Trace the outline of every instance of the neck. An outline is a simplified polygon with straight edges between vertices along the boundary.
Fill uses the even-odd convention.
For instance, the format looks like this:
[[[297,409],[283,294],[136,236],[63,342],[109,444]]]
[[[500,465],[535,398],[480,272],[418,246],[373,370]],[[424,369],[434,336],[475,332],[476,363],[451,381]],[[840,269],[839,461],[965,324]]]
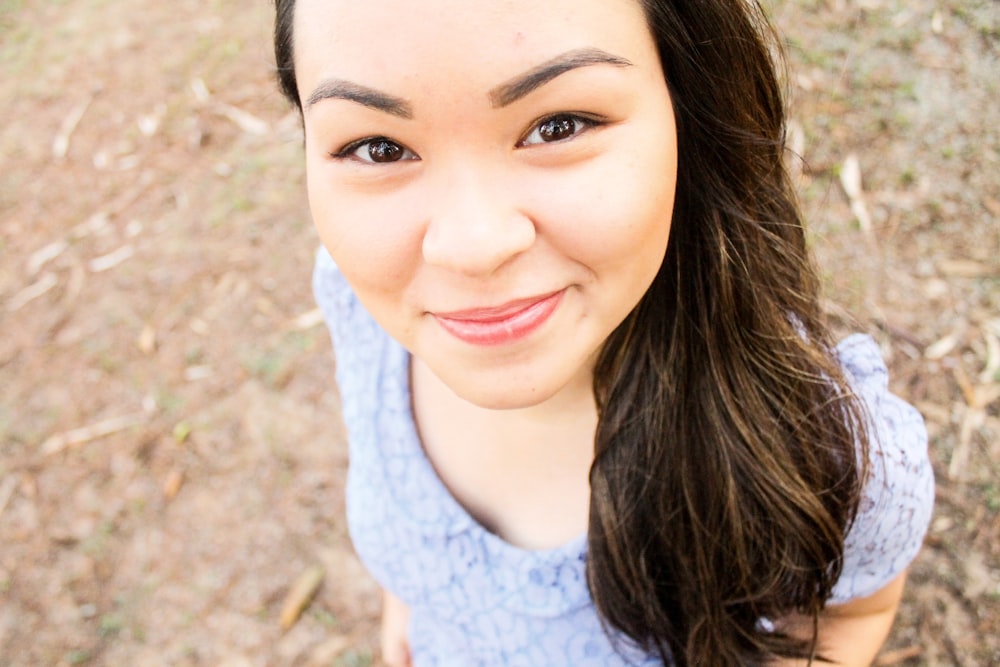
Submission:
[[[589,472],[593,459],[597,414],[589,369],[544,402],[524,408],[499,410],[480,407],[456,395],[422,363],[414,359],[411,371],[414,413],[424,450],[442,481],[456,499],[481,524],[510,543],[527,548],[550,548],[564,543],[586,531],[589,500]]]
[[[415,412],[422,427],[435,421],[434,415],[446,415],[451,424],[459,427],[466,440],[471,432],[476,434],[476,441],[493,440],[510,453],[521,445],[537,456],[539,444],[548,449],[559,443],[572,443],[574,449],[584,448],[592,452],[597,413],[593,392],[592,370],[589,366],[583,369],[555,394],[542,402],[526,407],[506,409],[491,409],[476,405],[457,395],[422,362],[414,357],[411,369],[411,384],[413,388]],[[555,435],[563,435],[556,441],[550,440]]]

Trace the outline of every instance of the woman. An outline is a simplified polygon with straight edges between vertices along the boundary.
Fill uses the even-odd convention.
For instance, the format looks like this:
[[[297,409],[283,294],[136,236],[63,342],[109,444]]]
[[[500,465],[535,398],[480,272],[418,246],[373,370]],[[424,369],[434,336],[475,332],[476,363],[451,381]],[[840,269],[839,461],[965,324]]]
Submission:
[[[870,663],[888,631],[901,595],[906,566],[919,548],[934,496],[922,422],[911,408],[886,392],[884,368],[870,339],[855,336],[834,349],[822,324],[801,223],[783,166],[783,110],[759,7],[722,0],[688,3],[623,0],[460,2],[453,0],[278,0],[275,43],[281,85],[303,113],[310,207],[323,245],[316,269],[315,290],[333,333],[352,453],[347,512],[356,549],[387,592],[382,645],[389,665],[790,664],[819,657],[850,665]]]

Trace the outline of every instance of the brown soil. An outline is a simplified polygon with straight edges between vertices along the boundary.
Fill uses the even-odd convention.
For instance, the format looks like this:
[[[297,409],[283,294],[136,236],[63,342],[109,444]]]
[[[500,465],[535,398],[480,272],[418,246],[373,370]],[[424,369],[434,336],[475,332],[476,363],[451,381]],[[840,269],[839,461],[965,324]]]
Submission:
[[[1,0],[0,10],[0,426],[0,667],[51,665],[355,666],[377,664],[376,590],[351,551],[344,527],[342,489],[346,459],[328,336],[315,317],[308,281],[316,242],[305,206],[299,124],[273,86],[269,3],[228,0]],[[1000,665],[1000,78],[1000,7],[995,0],[804,0],[772,5],[786,38],[803,200],[828,288],[830,312],[842,328],[873,332],[890,362],[895,390],[921,408],[928,421],[939,486],[935,518],[881,665]],[[314,600],[291,628],[281,629],[282,607],[296,580],[319,565],[326,574]],[[849,188],[855,164],[862,192]]]

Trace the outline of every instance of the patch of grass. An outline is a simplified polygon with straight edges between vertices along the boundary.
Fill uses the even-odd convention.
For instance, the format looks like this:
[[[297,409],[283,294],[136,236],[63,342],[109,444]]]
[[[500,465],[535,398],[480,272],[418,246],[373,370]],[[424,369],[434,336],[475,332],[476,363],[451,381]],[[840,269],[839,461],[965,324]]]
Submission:
[[[1000,485],[994,484],[987,484],[983,490],[982,495],[987,509],[991,512],[1000,512]]]
[[[961,2],[955,2],[949,8],[952,15],[966,23],[988,40],[1000,37],[1000,21],[997,17],[995,5],[995,0],[965,0]]]
[[[372,654],[368,651],[362,651],[350,650],[337,658],[333,663],[333,667],[370,667],[373,663]]]
[[[243,365],[246,371],[261,380],[270,387],[275,387],[286,374],[287,364],[287,357],[279,352],[271,350],[263,352],[245,361]]]
[[[177,394],[172,392],[169,388],[163,388],[156,392],[155,402],[157,406],[169,415],[174,415],[180,412],[185,406],[185,399]]]
[[[184,356],[185,365],[189,366],[201,364],[204,360],[205,356],[205,350],[201,345],[197,345],[186,348]]]
[[[125,620],[121,614],[113,613],[104,615],[100,618],[98,632],[102,639],[108,639],[117,636],[121,631],[124,626]]]
[[[284,337],[278,344],[267,350],[257,352],[245,359],[243,363],[244,369],[252,375],[260,379],[271,388],[283,388],[291,379],[297,367],[297,361],[301,354],[314,348],[316,341],[315,334],[308,332],[292,332]]]
[[[85,664],[91,661],[94,655],[89,650],[81,649],[76,649],[67,653],[64,657],[65,661],[71,665],[80,665]]]
[[[896,89],[897,94],[913,101],[918,100],[918,97],[916,89],[916,82],[912,80],[907,80],[899,83]]]
[[[115,525],[111,520],[106,520],[101,522],[93,534],[89,536],[81,542],[80,547],[82,552],[98,560],[103,557],[107,549],[109,539],[115,531]]]
[[[326,609],[314,607],[309,610],[309,615],[321,625],[328,629],[335,629],[339,624],[339,619],[333,613]]]
[[[4,33],[16,26],[15,14],[23,9],[24,4],[24,0],[0,0],[0,33]]]

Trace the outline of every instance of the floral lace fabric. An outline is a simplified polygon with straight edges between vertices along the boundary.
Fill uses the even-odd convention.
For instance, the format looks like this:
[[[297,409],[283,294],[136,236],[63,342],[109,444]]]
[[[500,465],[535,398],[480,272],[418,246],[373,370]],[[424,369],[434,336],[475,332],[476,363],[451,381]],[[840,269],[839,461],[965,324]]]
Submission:
[[[639,653],[624,640],[614,642],[606,635],[589,596],[585,575],[585,535],[553,550],[529,551],[512,546],[482,527],[451,497],[423,452],[411,412],[408,353],[371,320],[325,250],[320,250],[314,274],[314,291],[334,340],[338,382],[350,444],[350,468],[346,493],[348,522],[355,549],[374,578],[411,607],[410,641],[414,667],[608,667],[661,664],[659,660]],[[847,538],[844,568],[831,601],[840,602],[874,593],[904,570],[919,550],[932,510],[933,484],[923,420],[913,408],[888,392],[887,371],[873,340],[856,334],[837,346],[841,361],[870,414],[874,437],[872,474],[856,521]]]

